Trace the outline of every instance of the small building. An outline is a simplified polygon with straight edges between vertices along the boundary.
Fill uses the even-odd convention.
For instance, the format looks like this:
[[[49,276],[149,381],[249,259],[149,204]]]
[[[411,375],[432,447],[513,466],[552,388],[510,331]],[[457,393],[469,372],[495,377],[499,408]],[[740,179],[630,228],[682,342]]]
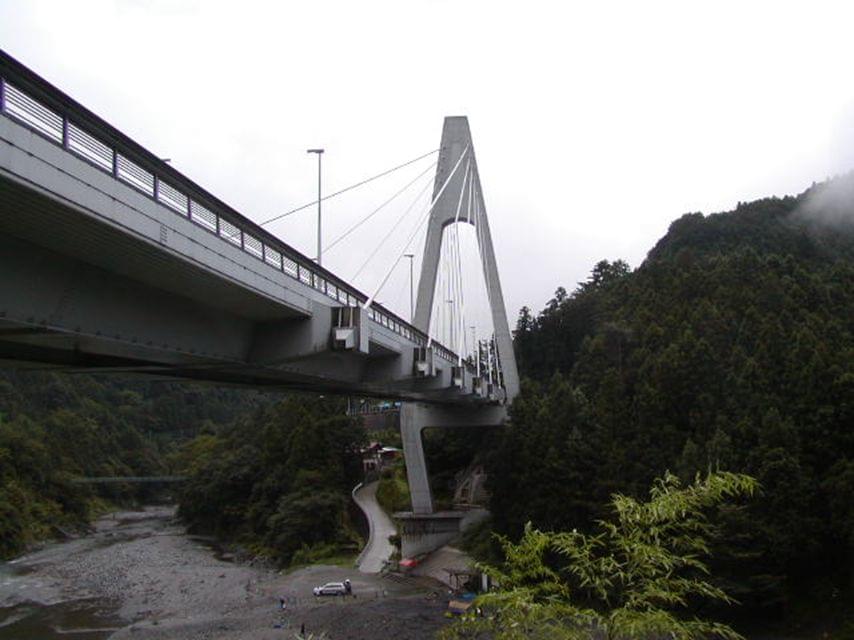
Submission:
[[[384,466],[400,457],[402,453],[401,449],[385,446],[378,442],[372,442],[361,451],[363,468],[364,473],[381,471]]]

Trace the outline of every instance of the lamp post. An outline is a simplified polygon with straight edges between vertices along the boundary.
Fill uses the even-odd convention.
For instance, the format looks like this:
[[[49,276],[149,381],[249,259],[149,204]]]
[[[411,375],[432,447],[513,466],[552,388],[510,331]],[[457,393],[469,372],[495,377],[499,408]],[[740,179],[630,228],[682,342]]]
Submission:
[[[449,332],[449,340],[452,350],[454,343],[454,331],[455,327],[454,316],[454,299],[446,299],[446,304],[448,304]]]
[[[318,163],[318,185],[317,208],[317,257],[316,259],[318,266],[322,266],[321,233],[321,157],[324,152],[324,148],[316,148],[312,149],[308,149],[306,153],[313,153],[317,155]]]
[[[414,254],[404,254],[404,257],[409,259],[410,263],[410,323],[412,323],[414,319],[414,309],[413,286],[413,274]]]

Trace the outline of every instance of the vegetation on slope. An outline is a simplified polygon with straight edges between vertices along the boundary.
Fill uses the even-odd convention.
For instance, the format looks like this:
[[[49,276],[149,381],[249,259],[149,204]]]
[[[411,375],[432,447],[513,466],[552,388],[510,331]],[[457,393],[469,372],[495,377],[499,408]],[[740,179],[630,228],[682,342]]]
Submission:
[[[697,616],[696,602],[733,602],[726,592],[709,581],[706,559],[713,530],[707,515],[724,504],[737,505],[739,498],[752,495],[757,487],[754,479],[744,475],[715,472],[684,487],[671,473],[655,482],[646,501],[616,494],[612,499],[609,517],[598,523],[595,535],[577,531],[543,532],[527,524],[518,545],[506,538],[500,538],[504,559],[500,566],[481,565],[498,586],[494,591],[478,598],[476,605],[483,608],[483,615],[468,615],[442,633],[445,638],[545,639],[586,640],[592,637],[612,639],[647,638],[671,638],[704,640],[715,637],[737,640],[741,637],[729,626]]]
[[[512,426],[505,430],[488,461],[495,529],[516,539],[528,521],[545,530],[588,530],[613,492],[639,497],[652,480],[669,469],[687,480],[712,468],[747,473],[759,479],[762,494],[747,507],[721,513],[727,531],[717,541],[714,562],[725,586],[751,610],[779,610],[805,594],[829,602],[850,590],[854,561],[854,176],[815,187],[799,197],[773,198],[741,205],[733,212],[708,216],[690,214],[678,219],[635,272],[621,261],[597,263],[589,280],[568,294],[563,288],[536,318],[526,307],[520,314],[514,341],[525,384],[512,410]]]
[[[76,478],[98,476],[148,476],[188,474],[190,479],[181,491],[180,512],[194,528],[256,545],[282,561],[307,561],[318,555],[331,555],[352,544],[355,535],[348,516],[349,493],[360,477],[359,447],[364,439],[360,426],[345,416],[342,402],[314,397],[263,393],[247,389],[227,389],[116,376],[97,376],[8,371],[0,373],[0,558],[14,557],[35,542],[81,527],[109,503],[120,504],[150,500],[158,486],[125,484],[87,485],[73,482]]]
[[[148,381],[143,378],[109,377],[9,371],[0,373],[0,559],[16,555],[35,542],[85,524],[96,509],[104,507],[104,499],[119,503],[147,498],[152,486],[111,485],[101,488],[73,483],[74,478],[98,476],[142,476],[161,475],[172,472],[164,460],[176,441],[187,438],[217,422],[231,421],[238,412],[269,401],[262,394]]]
[[[221,537],[250,544],[282,563],[299,562],[356,548],[357,536],[349,516],[350,492],[361,478],[360,448],[364,445],[364,432],[358,419],[346,416],[344,401],[294,394],[275,404],[261,409],[212,434],[204,434],[186,444],[175,462],[190,478],[181,491],[179,514],[196,529],[214,533]]]
[[[408,483],[405,466],[402,460],[384,468],[381,472],[376,494],[377,501],[386,513],[391,514],[412,510]]]

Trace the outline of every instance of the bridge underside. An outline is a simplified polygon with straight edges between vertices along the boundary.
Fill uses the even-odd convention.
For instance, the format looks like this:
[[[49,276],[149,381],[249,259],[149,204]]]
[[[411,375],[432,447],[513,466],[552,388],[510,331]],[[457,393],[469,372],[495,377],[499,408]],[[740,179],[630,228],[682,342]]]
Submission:
[[[289,296],[285,290],[278,300],[171,253],[122,229],[81,213],[79,207],[0,171],[0,361],[4,366],[63,367],[71,371],[137,373],[177,379],[321,392],[368,395],[446,403],[469,403],[473,398],[450,386],[450,372],[425,379],[412,375],[412,353],[381,334],[369,342],[368,353],[332,350],[333,309],[308,297]]]
[[[262,301],[252,301],[243,308],[256,310],[255,318],[237,314],[224,303],[229,294],[238,299],[241,295],[231,292],[212,298],[221,304],[203,304],[169,292],[5,234],[0,237],[0,271],[8,275],[0,280],[0,361],[4,366],[59,367],[78,372],[138,373],[178,379],[299,390],[430,400],[442,389],[430,388],[418,379],[383,381],[382,373],[398,356],[381,352],[372,356],[327,350],[290,357],[286,362],[266,362],[262,356],[251,357],[276,335],[310,333],[312,319],[292,312],[273,314]],[[6,220],[6,210],[0,209],[1,226]],[[454,401],[450,389],[445,399]]]

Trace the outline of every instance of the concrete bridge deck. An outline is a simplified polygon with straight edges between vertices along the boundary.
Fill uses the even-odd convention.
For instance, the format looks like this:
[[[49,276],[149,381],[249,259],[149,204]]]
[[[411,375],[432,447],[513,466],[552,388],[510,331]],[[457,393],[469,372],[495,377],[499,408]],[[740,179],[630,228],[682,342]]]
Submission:
[[[148,373],[186,379],[378,396],[443,404],[491,404],[501,400],[501,390],[488,391],[455,354],[380,305],[364,306],[368,297],[247,219],[3,53],[0,57],[0,327],[0,360],[86,370]]]

